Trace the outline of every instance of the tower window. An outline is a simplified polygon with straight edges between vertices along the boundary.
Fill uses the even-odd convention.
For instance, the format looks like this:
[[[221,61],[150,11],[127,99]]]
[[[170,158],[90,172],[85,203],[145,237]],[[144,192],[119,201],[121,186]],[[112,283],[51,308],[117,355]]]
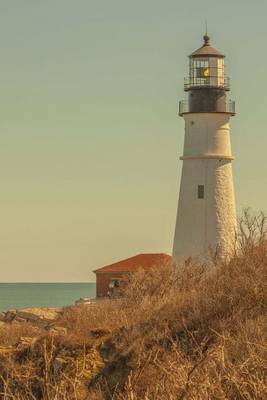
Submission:
[[[198,199],[204,199],[204,185],[198,185]]]

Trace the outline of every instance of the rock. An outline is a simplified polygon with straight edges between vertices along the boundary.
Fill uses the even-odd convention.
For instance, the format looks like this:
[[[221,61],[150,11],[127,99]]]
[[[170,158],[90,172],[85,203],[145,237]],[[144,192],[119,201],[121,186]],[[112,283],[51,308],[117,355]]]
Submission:
[[[80,299],[75,301],[75,305],[91,305],[91,299],[86,297],[84,298],[80,298]]]
[[[12,320],[16,323],[25,323],[25,319],[18,316],[15,316],[14,320]]]
[[[37,321],[39,318],[40,317],[27,311],[22,311],[18,310],[15,317],[16,320]]]
[[[61,311],[61,308],[28,308],[24,309],[20,309],[16,310],[13,309],[6,312],[0,312],[0,321],[8,323],[21,323],[28,322],[37,327],[42,328],[46,328],[57,319]]]
[[[13,321],[15,319],[16,315],[16,310],[10,310],[6,312],[5,313],[5,320],[3,321],[8,322],[9,322],[9,323]]]
[[[19,339],[19,343],[17,344],[21,344],[29,346],[33,344],[34,341],[36,341],[36,338],[32,337],[22,337]]]
[[[61,310],[62,309],[54,308],[27,308],[25,309],[17,310],[16,314],[17,316],[31,321],[35,321],[39,319],[49,321],[55,320],[58,316]]]
[[[5,318],[6,316],[4,312],[0,312],[0,321],[5,321]]]
[[[27,309],[11,310],[7,311],[4,318],[5,322],[15,322],[19,323],[28,322],[38,327],[43,328],[47,327],[50,323],[56,320],[61,310],[56,308],[25,308]]]
[[[49,328],[49,332],[55,335],[66,335],[67,333],[67,328],[58,326],[53,326],[50,330]]]
[[[0,329],[5,329],[7,326],[7,324],[3,321],[0,320]]]
[[[36,337],[21,337],[16,345],[17,350],[21,351],[21,350],[25,349],[25,348],[30,350],[31,351],[32,351],[35,344],[38,338]]]

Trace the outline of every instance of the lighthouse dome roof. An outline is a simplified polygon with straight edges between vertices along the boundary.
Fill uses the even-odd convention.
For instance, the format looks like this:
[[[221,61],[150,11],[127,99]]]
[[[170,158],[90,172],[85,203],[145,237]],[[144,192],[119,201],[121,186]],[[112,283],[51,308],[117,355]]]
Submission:
[[[224,54],[223,54],[216,49],[210,45],[210,38],[208,35],[204,35],[203,40],[204,38],[204,42],[203,46],[198,49],[191,54],[190,57],[194,58],[195,57],[204,57],[208,56],[215,57],[223,58],[225,57]]]

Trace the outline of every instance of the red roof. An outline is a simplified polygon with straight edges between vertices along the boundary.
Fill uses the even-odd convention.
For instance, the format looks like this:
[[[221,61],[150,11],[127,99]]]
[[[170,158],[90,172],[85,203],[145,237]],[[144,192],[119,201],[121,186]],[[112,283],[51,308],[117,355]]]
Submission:
[[[141,268],[146,270],[161,263],[165,263],[171,261],[171,256],[163,253],[158,253],[156,254],[140,254],[130,258],[108,265],[98,269],[94,271],[95,273],[118,272],[130,272],[135,271]]]

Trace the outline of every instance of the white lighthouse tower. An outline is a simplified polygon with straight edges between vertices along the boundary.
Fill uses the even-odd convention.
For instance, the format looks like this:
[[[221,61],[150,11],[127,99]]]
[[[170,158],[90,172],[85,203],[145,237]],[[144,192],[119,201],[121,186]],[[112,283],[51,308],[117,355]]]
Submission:
[[[189,56],[189,77],[185,79],[184,91],[188,93],[188,100],[179,102],[179,115],[183,117],[185,121],[184,151],[181,159],[183,163],[175,235],[173,249],[174,260],[181,261],[190,257],[207,260],[211,253],[224,257],[231,253],[235,241],[236,231],[236,219],[235,202],[232,173],[232,162],[233,158],[231,150],[229,121],[231,116],[235,115],[235,103],[227,98],[227,93],[230,89],[229,79],[225,77],[224,64],[224,55],[210,45],[210,39],[206,33],[203,46]]]

